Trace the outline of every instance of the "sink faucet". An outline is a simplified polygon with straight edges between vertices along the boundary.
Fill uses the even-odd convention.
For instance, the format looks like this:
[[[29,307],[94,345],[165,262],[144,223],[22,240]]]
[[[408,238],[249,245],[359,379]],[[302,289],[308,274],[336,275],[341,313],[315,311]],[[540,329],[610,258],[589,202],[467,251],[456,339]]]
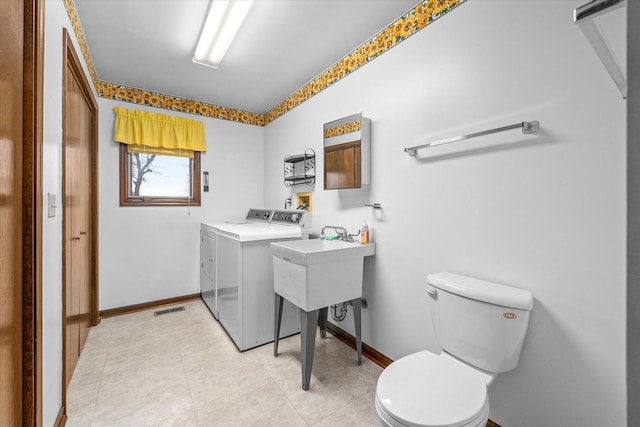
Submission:
[[[340,240],[349,242],[353,242],[354,241],[352,237],[350,237],[347,231],[344,227],[338,226],[334,226],[328,225],[330,226],[325,226],[323,227],[321,233],[323,239],[324,237],[326,228],[333,229],[338,233],[339,239]]]

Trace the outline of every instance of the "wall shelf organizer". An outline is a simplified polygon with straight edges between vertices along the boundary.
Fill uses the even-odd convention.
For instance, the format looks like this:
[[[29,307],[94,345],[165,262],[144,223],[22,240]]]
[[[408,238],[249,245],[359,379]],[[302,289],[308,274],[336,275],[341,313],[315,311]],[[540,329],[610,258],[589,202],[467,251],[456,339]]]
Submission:
[[[308,147],[303,154],[285,156],[284,161],[284,183],[286,187],[291,187],[297,185],[311,185],[315,184],[315,167],[316,163],[315,158],[315,151]]]

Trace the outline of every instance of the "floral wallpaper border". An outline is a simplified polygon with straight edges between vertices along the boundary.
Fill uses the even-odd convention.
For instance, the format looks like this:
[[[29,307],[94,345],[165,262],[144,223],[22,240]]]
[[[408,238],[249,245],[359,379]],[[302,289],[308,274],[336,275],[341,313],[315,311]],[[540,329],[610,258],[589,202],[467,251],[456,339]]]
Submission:
[[[111,99],[203,116],[261,126],[265,126],[327,88],[406,39],[468,0],[423,0],[384,29],[292,94],[265,114],[254,113],[164,94],[104,81],[98,80],[73,0],[63,0],[93,81],[99,96]]]
[[[104,98],[128,102],[140,105],[145,105],[158,108],[225,120],[233,121],[260,126],[264,126],[264,116],[259,114],[216,105],[194,100],[176,97],[160,93],[134,88],[105,81],[99,81],[97,88],[98,95]]]
[[[332,138],[333,137],[360,131],[361,127],[361,122],[360,120],[346,123],[330,128],[324,129],[324,139]]]
[[[265,124],[268,124],[356,70],[398,44],[463,3],[468,0],[423,0],[384,29],[347,55],[327,70],[322,73],[265,114]]]
[[[70,19],[72,27],[77,39],[83,56],[87,65],[94,87],[97,87],[99,81],[97,75],[88,46],[82,28],[73,0],[63,0],[65,8]]]

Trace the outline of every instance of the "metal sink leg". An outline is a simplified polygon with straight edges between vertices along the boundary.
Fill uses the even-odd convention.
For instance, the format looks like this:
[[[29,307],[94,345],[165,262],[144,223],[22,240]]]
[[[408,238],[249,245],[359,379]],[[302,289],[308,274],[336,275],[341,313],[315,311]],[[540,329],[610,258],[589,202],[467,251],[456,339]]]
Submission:
[[[319,310],[314,310],[310,312],[307,312],[300,308],[301,334],[302,378],[302,390],[309,390],[314,353],[315,339],[318,322]]]
[[[278,346],[280,330],[281,326],[281,322],[283,307],[284,298],[277,294],[275,294],[275,302],[274,307],[275,305],[274,326],[274,357],[278,356]]]
[[[362,352],[361,329],[361,298],[357,298],[352,300],[353,313],[354,317],[354,322],[356,337],[357,365],[361,365],[362,361]]]
[[[328,307],[326,307],[319,310],[319,319],[320,335],[322,339],[326,338],[327,327],[328,311]]]

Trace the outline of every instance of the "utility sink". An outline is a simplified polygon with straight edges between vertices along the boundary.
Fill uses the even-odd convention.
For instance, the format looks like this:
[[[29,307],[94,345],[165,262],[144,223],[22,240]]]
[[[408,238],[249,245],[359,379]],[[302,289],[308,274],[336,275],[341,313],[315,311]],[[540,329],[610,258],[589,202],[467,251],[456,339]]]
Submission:
[[[363,273],[364,257],[375,255],[375,243],[362,244],[333,240],[312,239],[271,243],[273,259],[274,289],[275,293],[307,312],[328,307],[332,305],[362,297]]]
[[[320,319],[321,330],[325,333],[328,306],[348,301],[352,303],[356,341],[356,349],[359,366],[361,362],[362,345],[361,338],[361,303],[363,283],[363,271],[364,257],[375,255],[375,244],[371,243],[364,245],[336,240],[312,239],[271,243],[273,259],[274,289],[275,293],[274,356],[277,356],[283,303],[285,299],[300,308],[300,321],[302,380],[302,390],[309,390],[314,351],[316,330]]]

